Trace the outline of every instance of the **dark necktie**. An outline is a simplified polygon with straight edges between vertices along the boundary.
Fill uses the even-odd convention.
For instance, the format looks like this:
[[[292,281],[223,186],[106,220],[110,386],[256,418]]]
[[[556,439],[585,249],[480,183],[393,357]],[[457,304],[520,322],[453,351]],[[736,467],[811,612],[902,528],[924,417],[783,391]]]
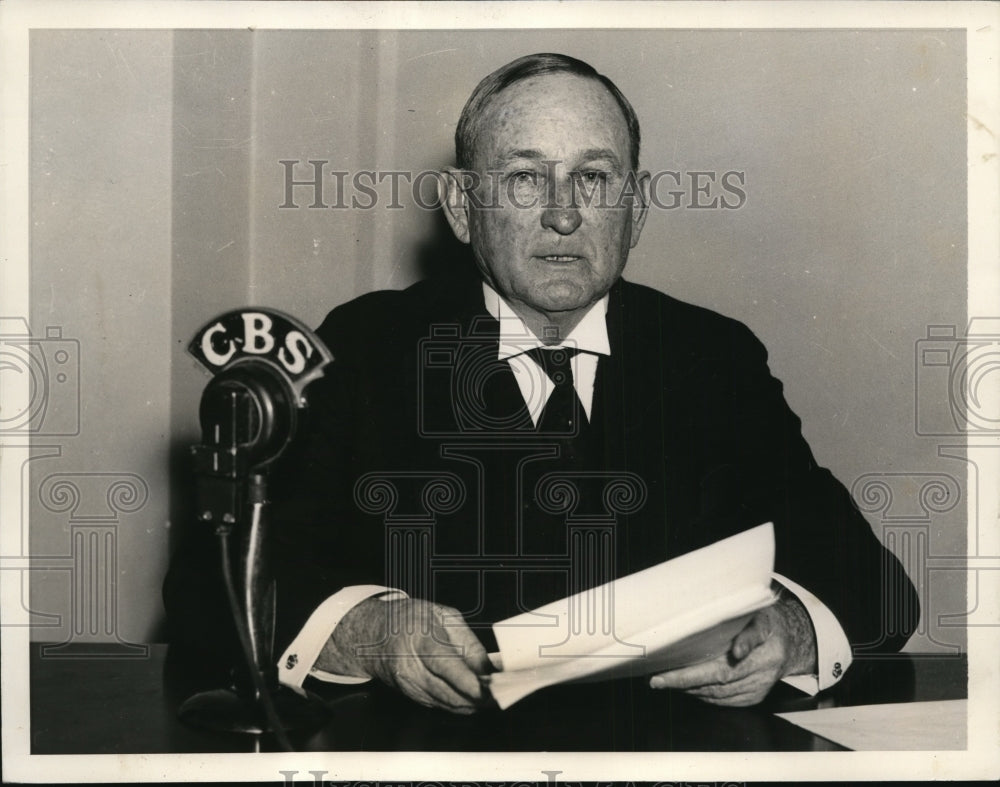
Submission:
[[[578,351],[574,349],[561,348],[555,349],[535,348],[526,353],[541,366],[554,385],[553,389],[545,405],[536,428],[540,432],[571,437],[577,435],[586,424],[585,412],[575,390],[571,364],[571,359]]]

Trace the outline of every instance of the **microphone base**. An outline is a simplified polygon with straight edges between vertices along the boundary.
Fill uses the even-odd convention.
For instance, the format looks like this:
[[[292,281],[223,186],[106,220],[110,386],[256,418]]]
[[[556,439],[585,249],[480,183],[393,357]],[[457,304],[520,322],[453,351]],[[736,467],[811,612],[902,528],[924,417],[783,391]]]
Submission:
[[[268,723],[262,706],[253,698],[241,695],[230,689],[216,689],[195,694],[184,702],[178,710],[178,717],[185,724],[202,729],[223,732],[257,735],[275,732]],[[271,690],[272,700],[282,727],[286,731],[310,730],[322,727],[330,718],[330,710],[320,698],[310,693],[304,697],[284,687]]]

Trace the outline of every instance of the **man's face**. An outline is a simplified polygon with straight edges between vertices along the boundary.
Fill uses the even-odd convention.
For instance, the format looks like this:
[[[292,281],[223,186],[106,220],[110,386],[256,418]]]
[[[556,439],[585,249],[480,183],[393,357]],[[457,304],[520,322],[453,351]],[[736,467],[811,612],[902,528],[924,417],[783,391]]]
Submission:
[[[558,322],[582,311],[605,294],[622,273],[630,248],[637,242],[646,210],[639,199],[628,196],[637,192],[635,176],[630,173],[630,147],[626,121],[614,98],[599,82],[569,74],[554,74],[531,78],[515,84],[493,99],[481,120],[475,150],[475,170],[480,182],[466,199],[467,233],[478,265],[487,281],[517,309],[525,307]]]

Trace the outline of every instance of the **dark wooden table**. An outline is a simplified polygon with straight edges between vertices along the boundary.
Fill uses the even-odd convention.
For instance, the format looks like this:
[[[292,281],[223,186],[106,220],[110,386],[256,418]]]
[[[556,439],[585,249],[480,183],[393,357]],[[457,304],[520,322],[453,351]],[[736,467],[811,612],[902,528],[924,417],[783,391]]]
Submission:
[[[967,665],[965,657],[901,655],[888,658],[858,660],[838,685],[813,699],[780,683],[762,705],[748,709],[719,709],[680,694],[649,690],[644,679],[550,688],[533,694],[506,711],[490,711],[467,718],[421,708],[378,686],[344,687],[324,686],[322,692],[331,716],[320,730],[291,734],[291,740],[297,750],[506,751],[829,751],[843,748],[773,715],[778,712],[844,705],[959,699],[967,697]],[[197,680],[170,665],[165,646],[151,645],[147,658],[42,658],[38,644],[31,647],[31,737],[33,754],[224,752],[278,750],[274,739],[204,731],[187,727],[176,718],[177,707],[199,686]]]

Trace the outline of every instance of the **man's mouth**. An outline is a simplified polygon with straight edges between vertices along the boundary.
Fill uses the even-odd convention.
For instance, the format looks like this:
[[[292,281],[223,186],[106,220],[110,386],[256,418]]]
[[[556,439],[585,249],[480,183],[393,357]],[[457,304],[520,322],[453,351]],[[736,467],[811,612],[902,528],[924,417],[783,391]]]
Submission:
[[[575,255],[543,255],[541,258],[548,262],[560,263],[561,262],[573,262],[582,258]]]

